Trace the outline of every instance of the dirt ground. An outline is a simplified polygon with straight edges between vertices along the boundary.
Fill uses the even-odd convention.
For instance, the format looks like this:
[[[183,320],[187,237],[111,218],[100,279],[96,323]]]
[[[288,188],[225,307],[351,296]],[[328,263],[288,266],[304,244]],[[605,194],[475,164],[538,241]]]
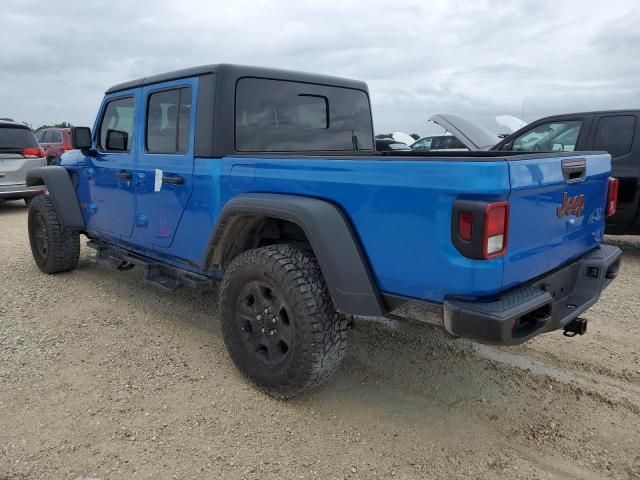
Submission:
[[[157,478],[291,479],[460,478],[640,478],[640,238],[612,237],[606,238],[626,251],[621,276],[585,316],[590,320],[588,335],[568,340],[557,331],[537,338],[522,347],[499,349],[451,339],[438,329],[390,321],[359,320],[350,334],[350,354],[331,384],[312,394],[289,402],[274,401],[252,388],[233,367],[222,342],[213,294],[183,289],[168,295],[142,283],[139,271],[113,272],[94,264],[91,250],[83,247],[77,271],[52,277],[39,273],[31,257],[26,232],[26,209],[21,201],[0,204],[0,479]]]

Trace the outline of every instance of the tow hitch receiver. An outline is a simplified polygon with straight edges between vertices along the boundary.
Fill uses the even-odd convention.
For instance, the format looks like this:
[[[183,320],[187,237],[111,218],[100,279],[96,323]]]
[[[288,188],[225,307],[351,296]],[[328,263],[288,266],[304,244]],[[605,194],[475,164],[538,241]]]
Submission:
[[[577,335],[584,335],[587,330],[587,324],[588,320],[581,318],[577,318],[568,323],[565,327],[564,325],[564,330],[563,334],[568,337],[573,337]]]

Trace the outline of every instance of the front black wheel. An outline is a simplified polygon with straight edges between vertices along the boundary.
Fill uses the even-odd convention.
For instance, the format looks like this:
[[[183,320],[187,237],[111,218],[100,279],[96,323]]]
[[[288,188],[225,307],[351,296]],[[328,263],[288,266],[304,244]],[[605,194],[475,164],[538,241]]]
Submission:
[[[248,251],[235,258],[227,269],[221,286],[222,324],[224,339],[232,359],[239,370],[269,395],[279,398],[292,398],[322,384],[336,371],[344,355],[346,344],[347,319],[336,311],[314,255],[289,245],[274,245]]]
[[[79,240],[79,232],[67,229],[62,226],[56,211],[48,195],[38,195],[30,201],[28,216],[28,228],[30,244],[34,259],[39,269],[43,272],[49,274],[57,273],[74,269],[78,262],[80,249]]]

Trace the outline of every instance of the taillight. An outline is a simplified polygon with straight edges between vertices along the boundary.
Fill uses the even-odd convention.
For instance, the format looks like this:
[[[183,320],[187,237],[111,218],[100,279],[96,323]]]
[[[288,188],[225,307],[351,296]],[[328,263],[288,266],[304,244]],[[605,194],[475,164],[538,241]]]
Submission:
[[[618,178],[610,177],[608,183],[607,199],[606,210],[606,216],[611,216],[615,214],[617,210],[618,198],[619,182]]]
[[[62,149],[65,151],[69,151],[73,149],[74,148],[70,145],[63,145]]]
[[[488,204],[485,209],[484,218],[483,253],[483,258],[487,259],[496,257],[504,254],[506,250],[507,240],[507,233],[509,206],[508,202],[496,202]]]
[[[26,148],[22,150],[22,155],[26,157],[31,157],[44,158],[45,156],[45,152],[43,148],[39,147],[32,147],[30,148]]]
[[[509,203],[505,201],[495,202],[490,202],[467,200],[455,200],[453,207],[452,228],[452,240],[458,251],[468,258],[477,259],[489,259],[504,255],[507,247],[507,240],[509,209]]]
[[[459,215],[458,231],[459,235],[462,240],[469,241],[472,239],[473,231],[473,214],[469,212],[460,212]]]

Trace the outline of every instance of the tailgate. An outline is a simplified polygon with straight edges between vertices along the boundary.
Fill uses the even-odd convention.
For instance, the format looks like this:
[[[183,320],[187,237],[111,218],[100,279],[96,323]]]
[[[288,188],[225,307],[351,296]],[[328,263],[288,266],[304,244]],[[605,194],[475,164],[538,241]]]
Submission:
[[[610,168],[610,156],[606,154],[579,154],[575,156],[517,159],[509,160],[511,191],[509,199],[510,203],[509,236],[507,252],[505,256],[503,279],[503,288],[511,287],[550,271],[596,247],[603,239],[605,223],[605,206]]]
[[[44,165],[44,159],[38,158],[30,158],[14,154],[0,153],[0,186],[23,185],[26,183],[26,176],[29,169]]]

